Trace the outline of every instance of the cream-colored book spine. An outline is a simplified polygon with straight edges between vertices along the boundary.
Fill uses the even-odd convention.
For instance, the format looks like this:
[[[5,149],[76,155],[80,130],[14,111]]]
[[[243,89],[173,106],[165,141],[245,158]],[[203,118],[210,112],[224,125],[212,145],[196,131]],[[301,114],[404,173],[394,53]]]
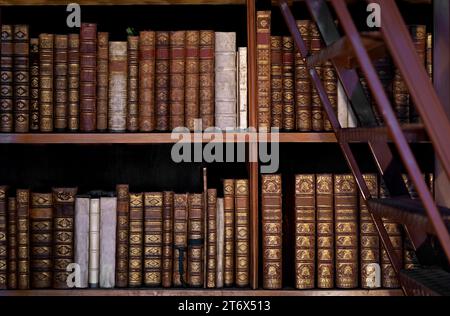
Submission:
[[[238,120],[239,122],[238,127],[243,130],[248,128],[248,104],[247,71],[247,47],[239,47],[238,52],[238,83],[239,87],[238,92]]]
[[[117,197],[100,197],[100,260],[99,283],[101,288],[114,288],[115,284],[115,271],[116,249],[116,234],[117,212]]]
[[[83,288],[88,288],[88,278],[89,256],[89,230],[90,226],[89,221],[90,201],[90,197],[76,197],[75,202],[75,224],[74,231],[75,229],[74,244],[74,255],[75,263],[79,265],[80,269],[80,282],[76,283],[76,287]]]
[[[100,241],[99,237],[100,229],[100,201],[97,197],[90,200],[89,219],[89,249],[88,272],[88,279],[89,287],[93,288],[97,288],[99,283],[99,266],[100,254],[99,250],[100,246]]]

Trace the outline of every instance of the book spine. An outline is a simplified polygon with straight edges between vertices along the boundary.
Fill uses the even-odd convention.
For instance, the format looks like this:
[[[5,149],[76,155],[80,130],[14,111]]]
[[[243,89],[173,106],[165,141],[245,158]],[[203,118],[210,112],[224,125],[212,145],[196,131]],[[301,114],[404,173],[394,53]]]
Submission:
[[[52,284],[52,270],[53,266],[52,259],[52,224],[53,216],[52,193],[31,193],[30,225],[31,257],[31,262],[30,266],[31,270],[31,288],[50,288]]]
[[[282,121],[282,128],[287,131],[291,131],[295,129],[295,115],[294,82],[294,66],[293,41],[292,37],[288,36],[283,36],[282,39],[282,92],[283,96]]]
[[[125,184],[120,184],[116,186],[117,198],[117,221],[116,244],[116,286],[122,288],[128,287],[128,275],[129,235],[129,186]]]
[[[337,115],[338,102],[337,91],[337,75],[333,65],[329,60],[323,66],[322,70],[324,86],[329,100],[335,114]],[[324,109],[322,107],[323,127],[323,131],[333,131],[333,128],[329,119]]]
[[[311,124],[312,130],[316,132],[324,130],[324,126],[323,109],[319,94],[317,90],[310,80],[311,90]],[[318,28],[314,22],[310,22],[310,54],[317,54],[321,49],[322,44],[320,34]],[[319,78],[323,79],[323,64],[319,64],[314,67],[319,77]]]
[[[7,206],[8,201],[7,194],[8,186],[0,186],[0,290],[7,289],[7,271],[8,263],[7,265],[8,255],[8,241],[7,237],[8,235]]]
[[[194,131],[194,121],[200,117],[199,112],[199,43],[200,45],[199,31],[186,31],[186,41],[185,88],[185,122],[186,126],[190,131]]]
[[[29,70],[29,29],[28,25],[14,25],[13,28],[14,62],[14,118],[15,126],[14,131],[17,133],[24,133],[29,131],[29,105],[30,93]]]
[[[393,77],[392,60],[388,55],[375,61],[374,62],[374,66],[377,72],[386,94],[387,94],[390,99],[392,98],[392,83]],[[372,98],[369,91],[367,91],[369,101],[370,101],[378,124],[381,125],[383,124],[383,119],[379,112],[377,108],[377,104],[375,98]],[[367,84],[365,89],[369,90],[368,89]]]
[[[422,65],[426,68],[427,39],[427,34],[426,25],[409,25],[409,29],[417,54]],[[410,123],[416,123],[420,122],[420,117],[415,105],[410,95],[411,100],[410,101]]]
[[[16,193],[17,203],[17,277],[18,289],[22,290],[30,288],[30,246],[29,223],[29,208],[30,192],[26,189],[18,189]]]
[[[217,240],[216,276],[216,288],[222,288],[224,284],[224,243],[225,239],[224,222],[224,198],[217,198],[216,220]]]
[[[204,277],[203,268],[204,258],[203,254],[204,248],[203,242],[204,236],[204,232],[203,225],[204,227],[203,208],[203,194],[189,194],[188,235],[188,282],[191,287],[203,287],[203,275]]]
[[[97,67],[96,63],[97,47],[97,24],[81,23],[80,34],[80,131],[85,132],[92,132],[96,130],[96,113],[97,109],[96,102],[96,89],[97,73],[96,75]]]
[[[1,66],[0,73],[1,71],[0,82],[1,86],[0,93],[1,98],[0,101],[0,132],[6,132],[8,133],[13,132],[14,128],[13,112],[14,92],[13,75],[14,63],[13,26],[11,25],[2,25],[1,44]]]
[[[130,193],[130,215],[129,254],[129,278],[128,283],[129,287],[139,287],[142,285],[143,241],[143,228],[144,210],[143,193]]]
[[[122,132],[126,131],[127,103],[127,42],[123,41],[124,42],[109,42],[109,92],[108,115],[108,127],[111,132]]]
[[[396,68],[394,77],[393,82],[393,91],[394,107],[396,114],[397,118],[400,123],[409,123],[410,111],[410,96],[405,82],[398,68]]]
[[[338,101],[337,112],[338,120],[342,128],[347,128],[349,127],[348,120],[348,113],[349,101],[342,85],[339,81],[338,83],[337,88],[337,95]]]
[[[82,288],[88,288],[88,276],[89,254],[89,227],[90,197],[76,197],[75,202],[75,208],[74,247],[74,262],[78,264],[80,268],[80,283],[75,286]]]
[[[223,279],[224,286],[227,287],[232,286],[234,282],[234,228],[235,206],[235,181],[232,179],[227,179],[223,181],[224,193],[224,256]]]
[[[241,287],[247,287],[249,284],[249,264],[250,256],[249,249],[250,251],[249,242],[249,184],[247,179],[239,179],[235,181],[235,207],[236,211],[235,216],[235,256],[236,286]]]
[[[283,78],[282,73],[282,36],[271,36],[271,73],[270,77],[271,83],[271,127],[281,129],[283,120],[282,116],[283,112],[283,89],[282,82]]]
[[[185,122],[185,117],[184,108],[185,98],[184,94],[185,76],[186,50],[186,31],[176,31],[170,33],[170,107],[170,129],[173,129],[177,127],[183,127]]]
[[[78,131],[79,127],[79,107],[80,97],[79,93],[80,87],[80,43],[79,34],[69,34],[68,37],[68,120],[67,124],[68,126],[68,130],[72,132]]]
[[[188,201],[187,194],[174,194],[174,241],[173,282],[174,286],[182,286],[186,284],[187,252],[187,229],[188,207],[187,205]]]
[[[139,36],[128,36],[127,46],[128,52],[128,67],[127,90],[127,121],[126,123],[128,131],[135,132],[139,130]]]
[[[117,212],[117,197],[100,197],[100,246],[99,275],[99,284],[100,288],[115,288],[116,247]]]
[[[162,260],[162,287],[172,287],[173,256],[173,227],[174,205],[174,193],[166,191],[167,192],[163,192],[163,237]]]
[[[238,81],[239,87],[238,91],[239,96],[238,101],[239,99],[239,107],[238,105],[239,113],[239,125],[238,125],[241,130],[244,130],[248,128],[248,95],[247,74],[248,76],[247,58],[248,54],[247,47],[239,47],[238,52],[239,59],[238,68]]]
[[[315,287],[315,237],[316,215],[315,186],[316,182],[314,174],[305,174],[303,175],[296,175],[295,180],[295,234],[296,248],[295,253],[296,289],[310,289]]]
[[[199,96],[200,114],[202,121],[202,125],[203,129],[214,126],[215,108],[215,35],[214,31],[208,30],[201,30],[200,33],[199,59],[200,79]]]
[[[139,39],[139,130],[142,132],[154,131],[155,127],[155,111],[154,107],[155,87],[155,48],[156,50],[155,32],[151,31],[141,31]]]
[[[89,221],[89,251],[88,274],[88,283],[90,288],[98,288],[99,284],[99,273],[100,251],[100,198],[90,198]]]
[[[281,175],[277,174],[271,175],[262,175],[262,229],[263,285],[263,289],[278,289],[282,288],[282,188]]]
[[[353,175],[345,174],[343,175],[334,175],[334,190],[335,212],[335,238],[336,260],[336,288],[354,288],[358,286],[358,242],[357,207],[357,203],[356,184]]]
[[[217,189],[207,189],[207,226],[207,258],[206,267],[207,271],[206,276],[206,288],[216,288],[216,280],[217,258]]]
[[[312,104],[311,85],[305,57],[304,59],[296,47],[294,60],[295,66],[295,98],[296,120],[296,129],[300,131],[312,131],[312,113],[311,102]],[[310,48],[310,20],[297,20],[297,26],[298,28],[307,48]]]
[[[170,53],[169,49],[170,43],[170,33],[165,31],[158,31],[156,34],[156,55],[155,78],[156,82],[155,91],[156,121],[156,130],[161,131],[165,131],[169,130],[169,123],[170,111],[169,104],[170,82]]]
[[[256,37],[257,51],[257,92],[258,120],[258,129],[269,129],[271,124],[271,64],[271,40],[270,36],[271,32],[271,11],[258,11],[256,18],[256,29],[257,33]]]
[[[403,265],[404,269],[412,269],[420,267],[420,265],[413,245],[405,230],[403,230],[404,234],[403,235]],[[402,177],[411,199],[419,199],[418,193],[415,188],[413,183],[407,174],[402,174]],[[427,183],[427,178],[425,174],[422,174],[422,176]]]
[[[334,287],[334,270],[335,265],[334,246],[334,215],[333,192],[333,178],[332,174],[316,174],[316,188],[317,228],[317,287],[323,289],[329,289]]]
[[[159,192],[151,192],[149,193],[145,193],[144,198],[145,213],[144,214],[144,284],[147,286],[158,286],[161,284],[162,248],[163,222],[162,214],[163,212],[163,194]]]
[[[31,132],[35,132],[39,131],[39,38],[31,38],[30,41],[30,124],[29,128]]]
[[[106,131],[108,128],[108,106],[111,101],[109,91],[109,84],[110,76],[109,69],[111,61],[108,59],[111,58],[110,53],[109,33],[105,32],[97,32],[97,43],[96,66],[96,105],[96,122],[98,131]],[[111,55],[114,54],[112,51]]]
[[[54,125],[53,121],[54,105],[54,93],[53,89],[54,71],[53,63],[54,53],[53,51],[54,47],[54,38],[53,34],[39,34],[39,43],[40,65],[39,69],[40,73],[39,77],[40,109],[40,113],[39,117],[40,121],[40,132],[52,132]]]
[[[9,197],[8,200],[8,249],[8,256],[7,260],[8,264],[7,281],[8,289],[17,289],[18,283],[18,248],[18,231],[17,218],[16,197]]]
[[[427,72],[431,81],[433,81],[433,34],[431,33],[427,33],[426,48],[426,66]]]
[[[67,117],[68,119],[67,111],[68,75],[68,35],[55,35],[55,44],[54,79],[55,91],[54,122],[54,126],[55,130],[60,131],[66,130],[67,126]]]

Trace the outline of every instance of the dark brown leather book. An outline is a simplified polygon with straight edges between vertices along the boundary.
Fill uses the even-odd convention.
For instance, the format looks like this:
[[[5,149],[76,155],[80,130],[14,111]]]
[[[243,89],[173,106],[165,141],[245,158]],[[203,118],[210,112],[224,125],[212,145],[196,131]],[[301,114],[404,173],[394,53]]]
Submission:
[[[206,288],[216,288],[216,279],[217,257],[217,189],[208,189],[207,192],[207,232],[207,260],[206,267],[207,271],[206,276]]]
[[[161,283],[162,251],[162,243],[163,221],[162,217],[163,209],[163,194],[159,192],[150,192],[144,194],[144,208],[145,206],[144,215],[144,284],[147,286],[159,286]]]
[[[189,194],[188,235],[188,260],[187,273],[188,284],[192,287],[203,287],[203,281],[204,255],[203,257],[204,246],[203,242],[204,238],[204,232],[203,225],[204,227],[203,206],[203,194]]]
[[[426,68],[427,41],[427,32],[426,25],[409,25],[409,29],[417,54],[422,65]],[[420,117],[415,105],[410,96],[410,123],[416,123],[420,122]]]
[[[188,226],[187,222],[188,216],[188,194],[174,194],[174,250],[173,273],[173,282],[174,286],[178,287],[186,285],[187,256],[187,232]]]
[[[2,290],[7,289],[7,266],[8,242],[7,235],[8,237],[7,207],[8,200],[7,196],[8,186],[0,186],[0,289]]]
[[[13,74],[14,62],[13,29],[13,25],[2,25],[1,44],[1,57],[0,82],[1,86],[0,93],[0,132],[13,132],[14,128],[13,110],[14,96],[14,78]]]
[[[79,127],[79,105],[80,97],[79,93],[80,83],[80,45],[79,34],[69,34],[68,37],[68,124],[68,130],[72,132],[78,131]]]
[[[296,130],[303,131],[311,131],[312,127],[312,110],[311,105],[312,101],[311,90],[311,84],[305,58],[304,60],[297,48],[295,48],[295,56],[294,60],[295,64],[295,101],[296,123]],[[310,47],[310,28],[311,21],[307,20],[297,20],[297,26],[305,42],[306,47]]]
[[[281,175],[276,174],[270,175],[262,175],[262,234],[263,280],[263,289],[278,289],[282,288],[282,188]]]
[[[143,269],[142,265],[143,261],[143,232],[144,210],[143,193],[130,193],[130,213],[129,226],[130,224],[129,233],[129,276],[128,283],[129,287],[140,287],[142,284],[142,273]]]
[[[142,132],[147,132],[155,130],[155,110],[154,105],[155,81],[155,31],[140,31],[139,54],[139,130]]]
[[[249,183],[247,179],[239,179],[235,181],[235,256],[236,286],[241,287],[247,287],[249,284],[250,245],[249,244]]]
[[[64,131],[67,127],[67,103],[68,83],[67,79],[68,69],[68,35],[55,35],[55,62],[54,76],[55,92],[55,103],[54,110],[55,112],[54,127],[56,131]]]
[[[17,289],[18,283],[18,276],[17,274],[18,270],[17,266],[18,250],[17,235],[18,227],[17,222],[17,218],[16,197],[9,197],[8,200],[8,256],[7,281],[8,289]]]
[[[405,82],[398,68],[395,69],[395,74],[393,82],[393,90],[394,108],[398,119],[400,123],[409,123],[410,111],[410,96]]]
[[[232,286],[234,282],[234,242],[235,244],[234,238],[235,234],[234,229],[235,205],[235,181],[232,179],[226,179],[223,181],[224,195],[224,262],[224,274],[223,272],[224,286],[226,287]]]
[[[430,80],[434,81],[433,80],[433,37],[432,33],[427,33],[426,48],[426,66],[427,72],[429,76]]]
[[[404,232],[403,237],[403,265],[405,269],[412,269],[417,268],[420,266],[415,250],[414,246],[408,236],[407,232],[403,229]],[[402,177],[411,199],[418,199],[419,197],[414,185],[410,178],[408,174],[402,174]],[[425,174],[421,174],[425,181],[427,181],[427,178]]]
[[[316,174],[316,198],[317,220],[317,288],[328,289],[334,287],[335,256],[334,255],[334,224],[333,181],[333,174]]]
[[[15,125],[14,131],[18,133],[29,132],[29,100],[30,96],[29,67],[29,29],[28,25],[13,25],[13,32],[14,56],[14,127]]]
[[[109,44],[109,67],[108,71],[109,75],[109,89],[108,116],[108,129],[113,132],[122,132],[126,131],[127,113],[127,72],[128,74],[127,65],[127,42],[123,41],[111,41]]]
[[[115,285],[120,288],[127,287],[128,283],[128,273],[129,239],[129,225],[130,227],[129,218],[130,214],[129,209],[130,202],[129,191],[129,186],[126,184],[120,184],[116,186],[117,198],[117,219],[116,242],[116,270]]]
[[[337,109],[338,105],[337,96],[337,75],[335,69],[333,65],[330,61],[326,61],[322,67],[322,74],[323,82],[328,98],[333,109],[335,114],[337,115]],[[322,113],[323,121],[323,131],[332,131],[333,129],[330,121],[324,109],[322,109],[323,115]]]
[[[315,228],[316,224],[315,186],[316,182],[314,174],[305,174],[303,175],[296,175],[295,180],[295,257],[296,289],[310,289],[315,287]]]
[[[96,121],[98,131],[106,131],[108,128],[108,98],[109,94],[108,90],[109,86],[109,32],[97,32],[97,43],[96,66],[96,87],[97,91],[96,98]]]
[[[40,132],[52,132],[54,125],[53,119],[54,115],[54,87],[53,83],[54,79],[54,34],[39,34],[39,43],[40,65],[39,69],[40,73],[39,77],[40,109],[40,113],[39,117],[40,121]]]
[[[335,213],[335,227],[336,271],[336,288],[356,288],[358,285],[359,272],[358,274],[358,231],[357,214],[358,210],[357,201],[357,192],[355,178],[350,174],[345,174],[341,175],[334,175],[334,191]]]
[[[173,129],[177,127],[184,127],[185,121],[184,105],[185,101],[184,91],[185,85],[185,74],[186,52],[186,31],[176,31],[170,33],[170,129]]]
[[[187,128],[192,131],[194,130],[194,121],[200,117],[199,112],[199,46],[200,40],[199,35],[199,31],[186,31],[186,50],[185,73],[185,123]]]
[[[30,131],[35,132],[39,131],[39,38],[31,38],[30,41],[30,120],[29,125]]]
[[[169,55],[170,34],[166,31],[158,31],[156,34],[156,52],[155,81],[156,81],[155,90],[156,123],[156,130],[161,131],[167,131],[169,128],[169,89],[170,85],[169,64],[170,64]]]
[[[163,237],[162,244],[163,242],[162,255],[162,287],[172,287],[173,257],[173,227],[174,205],[174,192],[165,191],[163,194]]]
[[[283,36],[282,39],[282,89],[283,96],[282,123],[282,128],[287,131],[291,131],[295,129],[295,111],[294,88],[294,46],[292,37],[288,36]]]
[[[271,127],[281,129],[282,127],[283,120],[282,116],[283,112],[283,88],[282,63],[283,65],[282,56],[282,36],[271,36],[271,100]]]
[[[271,32],[271,11],[258,11],[256,19],[257,40],[257,83],[258,93],[257,97],[258,117],[258,129],[270,129],[271,123],[271,54],[271,40],[270,36]]]
[[[319,131],[323,131],[324,127],[323,114],[323,109],[321,101],[315,85],[310,81],[311,87],[311,121],[312,130],[317,132]],[[317,54],[321,49],[322,44],[320,34],[316,24],[312,20],[310,23],[310,54]],[[319,64],[314,67],[319,77],[319,78],[323,79],[323,64]]]
[[[392,65],[392,60],[390,56],[386,56],[374,61],[374,66],[380,80],[387,96],[391,99],[392,97],[392,87],[393,79],[394,75]],[[383,124],[383,119],[378,110],[377,104],[375,98],[370,96],[368,101],[370,101],[378,124],[381,125]],[[366,83],[366,89],[368,94],[370,94],[369,88]]]
[[[31,193],[30,226],[31,262],[30,266],[31,270],[31,288],[50,288],[52,285],[52,271],[53,265],[52,254],[53,256],[52,248],[53,234],[52,236],[53,220],[53,212],[52,193]]]
[[[28,189],[18,189],[16,192],[17,222],[17,279],[18,289],[22,290],[30,288],[30,245],[29,222],[29,209],[30,193]]]
[[[85,132],[91,132],[96,130],[96,113],[97,109],[96,104],[96,89],[97,73],[96,75],[97,67],[96,63],[97,61],[97,25],[90,23],[81,23],[80,34],[80,131]]]
[[[67,279],[70,273],[66,269],[68,265],[74,262],[74,221],[75,197],[77,192],[77,188],[53,188],[53,201],[54,209],[53,232],[53,288],[60,289],[68,288]]]
[[[214,56],[215,48],[215,36],[214,31],[208,30],[201,30],[200,33],[199,59],[200,77],[199,100],[200,114],[202,121],[202,125],[203,129],[214,126],[215,106],[215,82],[214,78],[215,74],[215,60]]]
[[[127,111],[127,130],[133,132],[139,131],[139,56],[139,36],[128,36],[128,47],[127,45],[128,53],[128,61],[127,104],[128,104]]]

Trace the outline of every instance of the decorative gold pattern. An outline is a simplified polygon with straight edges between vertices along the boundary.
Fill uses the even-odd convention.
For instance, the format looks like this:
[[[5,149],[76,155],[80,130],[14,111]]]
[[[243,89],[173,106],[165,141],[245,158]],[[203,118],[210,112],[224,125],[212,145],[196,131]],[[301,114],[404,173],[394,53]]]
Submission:
[[[236,281],[236,285],[242,287],[248,286],[249,282],[249,250],[250,252],[249,243],[249,184],[247,179],[239,179],[235,181],[235,207],[236,211],[235,216],[235,261]]]
[[[256,19],[257,37],[257,82],[258,92],[257,96],[258,118],[258,129],[269,129],[271,125],[271,79],[271,47],[270,43],[271,23],[271,11],[258,11]]]
[[[162,255],[163,220],[162,218],[163,206],[163,194],[159,192],[144,193],[144,206],[145,210],[144,213],[144,284],[147,286],[160,286],[162,279],[161,275]]]

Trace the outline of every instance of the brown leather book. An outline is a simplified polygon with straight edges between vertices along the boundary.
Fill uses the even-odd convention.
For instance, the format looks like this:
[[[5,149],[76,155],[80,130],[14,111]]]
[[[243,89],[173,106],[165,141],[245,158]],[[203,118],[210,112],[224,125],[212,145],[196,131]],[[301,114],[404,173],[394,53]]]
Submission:
[[[13,28],[14,62],[14,127],[15,125],[14,131],[18,133],[29,132],[29,99],[30,95],[29,68],[29,50],[30,46],[29,39],[29,29],[28,25],[14,25]]]
[[[315,85],[310,81],[311,87],[311,125],[313,131],[323,131],[324,127],[323,114],[323,109],[321,101]],[[320,34],[316,24],[311,21],[310,24],[310,54],[317,54],[321,49],[322,44]],[[319,78],[323,79],[323,68],[322,64],[319,64],[314,67],[319,77]]]
[[[18,251],[18,238],[17,234],[18,228],[17,222],[17,218],[16,197],[9,197],[8,200],[8,249],[8,256],[7,281],[8,289],[17,289],[18,283],[18,274],[17,276],[18,269],[17,265]]]
[[[39,38],[31,38],[30,41],[30,120],[29,125],[30,131],[35,132],[39,131]]]
[[[13,27],[12,25],[2,25],[1,44],[1,57],[0,82],[1,86],[0,93],[0,132],[13,132],[14,128],[13,110],[14,96],[14,78],[13,74],[14,64]]]
[[[393,72],[392,61],[391,57],[388,55],[384,57],[374,61],[374,66],[380,80],[387,95],[391,100],[392,97],[392,86],[394,74]],[[365,85],[363,87],[365,88],[366,94],[369,94],[368,99],[370,102],[378,124],[381,125],[383,124],[383,119],[379,112],[375,98],[370,95],[371,93],[367,84],[367,80],[364,80]]]
[[[139,54],[139,130],[142,132],[147,132],[155,130],[155,109],[154,107],[155,93],[155,31],[140,31]]]
[[[80,97],[79,93],[80,83],[80,45],[79,34],[69,34],[68,37],[68,124],[68,130],[72,132],[78,131],[79,127],[79,105]]]
[[[97,64],[96,66],[97,58],[97,25],[89,23],[81,23],[80,34],[80,132],[91,132],[96,130],[96,113],[97,109],[96,102],[96,98]]]
[[[297,48],[295,46],[295,56],[294,60],[295,64],[295,101],[296,123],[296,129],[300,131],[311,131],[312,127],[312,110],[311,105],[312,101],[311,88],[311,84],[305,58],[304,60]],[[307,20],[297,20],[297,26],[308,49],[310,46],[310,28],[311,21]]]
[[[291,131],[295,129],[295,111],[294,88],[294,46],[292,37],[288,36],[282,36],[282,89],[283,97],[282,120],[282,128],[287,131]]]
[[[53,265],[52,254],[52,245],[53,237],[52,233],[53,219],[53,210],[52,193],[31,193],[30,226],[31,262],[30,266],[31,270],[31,288],[50,288],[52,285],[52,271]]]
[[[315,237],[316,215],[315,186],[316,182],[314,174],[304,174],[302,175],[296,175],[295,180],[295,257],[296,289],[310,289],[315,287]]]
[[[247,179],[239,179],[235,181],[235,256],[236,286],[241,287],[247,287],[249,284],[249,266],[250,256],[249,233],[249,183]]]
[[[108,102],[110,102],[109,97],[108,99],[109,93],[108,89],[109,87],[109,40],[109,32],[97,32],[97,43],[96,66],[96,90],[97,88],[96,97],[96,113],[97,131],[106,131],[108,128]]]
[[[30,288],[30,245],[29,222],[29,209],[30,193],[28,189],[18,189],[16,192],[17,222],[17,278],[18,289],[22,290]]]
[[[123,288],[128,286],[128,273],[129,239],[129,225],[130,227],[129,218],[130,214],[129,209],[130,202],[129,191],[129,186],[126,184],[120,184],[116,186],[117,198],[117,215],[116,246],[116,271],[115,283],[116,287]]]
[[[54,78],[55,90],[54,123],[54,127],[56,131],[64,131],[67,127],[67,110],[68,76],[68,35],[55,35],[55,59]]]
[[[262,175],[262,241],[263,273],[263,289],[282,289],[282,188],[281,175],[277,174],[271,175]]]
[[[185,73],[185,123],[187,128],[192,131],[194,130],[194,121],[200,117],[199,112],[199,44],[200,42],[199,31],[186,31],[186,50]]]
[[[127,65],[127,42],[110,41],[109,44],[109,89],[108,116],[108,127],[111,132],[122,132],[126,131],[127,113],[127,72],[128,74]]]
[[[357,204],[357,192],[355,178],[350,174],[345,174],[341,175],[334,175],[334,191],[335,213],[335,238],[336,260],[336,288],[356,288],[358,285],[358,234],[357,213],[358,209]]]
[[[216,279],[217,257],[217,189],[208,189],[207,192],[207,248],[207,260],[206,267],[207,271],[206,276],[206,288],[216,288]]]
[[[333,65],[330,61],[326,61],[322,67],[322,74],[323,82],[328,98],[333,109],[335,114],[337,115],[337,109],[338,105],[337,96],[337,76],[336,71]],[[331,123],[324,109],[322,109],[323,115],[322,113],[323,121],[323,131],[333,131]]]
[[[214,79],[215,73],[215,60],[214,56],[215,48],[215,36],[214,31],[208,30],[201,30],[200,33],[199,59],[200,77],[199,100],[200,115],[202,120],[202,125],[203,129],[214,126],[215,106],[215,83]]]
[[[74,262],[74,222],[75,196],[77,192],[77,188],[53,188],[53,203],[54,207],[53,234],[53,288],[60,289],[68,288],[67,279],[70,273],[66,269],[68,265]]]
[[[430,80],[434,81],[433,80],[433,37],[432,33],[427,33],[426,48],[426,66],[427,72],[429,76]]]
[[[165,191],[163,194],[163,237],[162,244],[163,242],[162,255],[162,287],[172,287],[173,257],[173,228],[174,206],[174,192]]]
[[[162,251],[162,244],[163,222],[162,216],[163,210],[163,194],[159,192],[146,192],[144,195],[144,208],[145,206],[144,215],[144,284],[147,286],[159,286],[161,283]]]
[[[184,127],[185,121],[184,105],[185,101],[184,90],[185,92],[185,74],[186,52],[186,31],[176,31],[170,33],[170,129],[173,129],[177,127]]]
[[[203,225],[204,227],[203,206],[203,194],[189,194],[188,235],[188,262],[187,273],[188,284],[192,287],[203,287],[203,278],[204,274],[203,270],[204,266],[204,255],[203,257],[204,246],[203,242],[204,238],[204,232]]]
[[[173,282],[174,286],[178,287],[186,285],[187,256],[187,232],[188,226],[187,222],[188,216],[188,194],[174,194],[174,246],[173,277]]]
[[[283,65],[282,56],[282,36],[271,36],[271,100],[271,127],[281,129],[282,127],[283,120],[282,116],[283,112],[283,88],[282,63]]]
[[[40,101],[40,113],[39,117],[40,121],[40,132],[52,132],[54,125],[53,119],[54,111],[54,87],[53,83],[54,79],[54,34],[39,34],[39,43],[40,65],[39,69],[40,73],[39,85]]]
[[[426,25],[409,25],[409,29],[417,54],[422,65],[426,68],[427,41],[427,32]],[[410,123],[416,123],[420,122],[420,117],[415,105],[410,96]]]
[[[139,130],[139,36],[128,36],[127,44],[128,43],[127,49],[128,51],[128,68],[127,91],[127,121],[126,123],[128,131],[135,132]]]
[[[130,200],[129,239],[129,271],[128,287],[140,287],[142,284],[143,242],[143,231],[144,209],[143,193],[129,193]]]
[[[156,62],[155,71],[155,97],[156,119],[156,130],[161,131],[167,131],[169,128],[169,92],[170,83],[169,66],[170,60],[169,55],[170,33],[166,31],[158,31],[156,34],[156,57],[155,64]]]
[[[223,275],[224,285],[226,287],[232,286],[234,282],[234,242],[235,244],[234,238],[235,234],[234,229],[235,205],[235,181],[232,179],[226,179],[223,181],[224,195],[224,262],[224,271]]]
[[[416,255],[415,249],[405,229],[404,231],[403,238],[403,265],[405,269],[412,269],[420,267],[419,261]],[[418,193],[415,188],[415,187],[408,174],[402,174],[402,177],[411,199],[419,199]],[[427,178],[425,174],[421,174],[425,181],[427,181]]]
[[[316,174],[316,198],[317,220],[317,288],[328,289],[334,287],[335,256],[334,255],[334,219],[333,186],[333,174]]]
[[[0,186],[0,289],[2,290],[7,289],[7,266],[8,242],[7,235],[8,237],[7,207],[8,200],[7,196],[8,186]]]
[[[258,121],[258,129],[270,129],[271,123],[271,54],[271,40],[270,36],[271,32],[271,11],[258,11],[256,19],[257,39],[257,85],[258,89],[257,93]]]

